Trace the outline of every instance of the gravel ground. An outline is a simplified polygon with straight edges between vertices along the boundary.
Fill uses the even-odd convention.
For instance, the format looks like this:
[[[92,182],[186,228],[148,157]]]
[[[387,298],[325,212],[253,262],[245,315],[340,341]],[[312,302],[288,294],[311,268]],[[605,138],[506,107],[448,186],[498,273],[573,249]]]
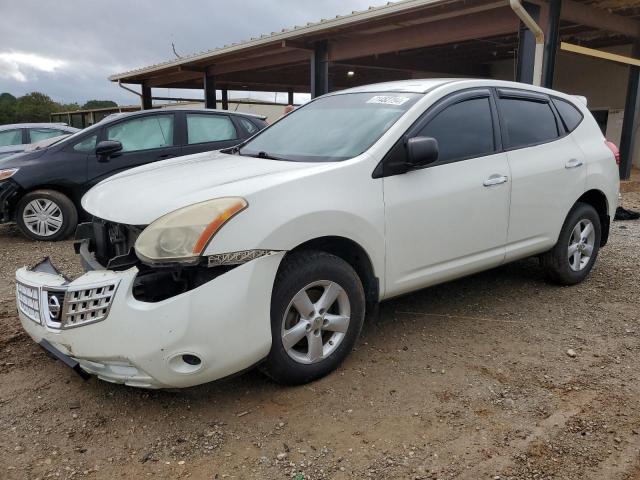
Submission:
[[[66,271],[80,271],[69,241],[55,244],[26,242],[11,225],[0,228],[0,479],[85,478],[172,478],[339,479],[362,478],[387,479],[640,479],[640,310],[640,222],[614,222],[611,239],[588,280],[579,286],[562,288],[545,283],[536,260],[525,260],[382,304],[379,319],[367,325],[355,351],[338,371],[310,385],[288,388],[276,385],[255,371],[224,381],[180,391],[143,391],[93,380],[85,382],[45,355],[21,330],[14,310],[13,270],[48,255]],[[623,206],[640,210],[640,184],[626,184]]]

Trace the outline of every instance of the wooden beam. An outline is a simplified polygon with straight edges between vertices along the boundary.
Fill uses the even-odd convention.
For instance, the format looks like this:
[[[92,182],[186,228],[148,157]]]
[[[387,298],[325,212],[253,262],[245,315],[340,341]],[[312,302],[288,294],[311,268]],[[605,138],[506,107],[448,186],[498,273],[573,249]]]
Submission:
[[[142,89],[141,100],[141,106],[143,110],[152,109],[152,91],[151,87],[146,86],[142,86],[141,91]]]
[[[419,25],[368,35],[362,35],[355,38],[343,38],[330,43],[329,60],[336,61],[412,49],[414,49],[512,33],[518,30],[519,20],[509,7],[501,7],[490,10],[462,16],[441,20],[427,24]]]
[[[561,42],[560,46],[561,50],[593,57],[629,65],[640,66],[640,59],[616,54],[595,49],[584,47],[577,45],[564,42]]]
[[[166,87],[166,86],[174,83],[178,83],[186,81],[198,80],[202,78],[203,73],[200,73],[192,71],[177,71],[179,72],[167,73],[151,78],[144,81],[143,84],[150,87]]]
[[[183,72],[181,71],[191,72],[195,72],[204,73],[206,70],[206,68],[193,66],[187,65],[182,65],[178,66],[178,71]]]
[[[340,65],[354,69],[362,68],[367,69],[392,70],[403,72],[421,72],[479,76],[486,76],[490,73],[487,69],[468,61],[451,61],[444,58],[431,57],[425,58],[413,56],[403,56],[397,55],[392,57],[386,56],[355,59],[350,61],[334,62],[334,65]]]
[[[216,79],[214,75],[206,74],[206,72],[203,76],[204,98],[205,108],[214,109],[217,107],[216,88]]]
[[[314,48],[306,43],[302,41],[288,40],[283,40],[281,43],[281,47],[284,48],[296,49],[310,51],[310,52],[314,51]]]
[[[283,52],[245,60],[238,60],[230,62],[216,64],[208,69],[209,74],[218,75],[241,71],[249,71],[269,67],[294,63],[309,60],[311,53],[301,50],[290,50],[292,51]]]
[[[563,0],[561,11],[561,19],[574,23],[589,26],[601,30],[619,33],[634,38],[640,37],[640,22],[627,17],[610,13],[606,10],[579,3],[573,0]]]

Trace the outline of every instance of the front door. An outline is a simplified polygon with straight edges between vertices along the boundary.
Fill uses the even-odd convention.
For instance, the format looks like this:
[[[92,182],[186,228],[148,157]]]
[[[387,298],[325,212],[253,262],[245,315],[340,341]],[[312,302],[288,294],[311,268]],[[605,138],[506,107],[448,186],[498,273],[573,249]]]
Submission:
[[[387,238],[386,287],[387,296],[392,296],[444,281],[472,272],[500,265],[504,259],[508,225],[510,190],[510,172],[506,154],[500,151],[495,104],[489,90],[483,89],[456,94],[446,98],[427,112],[422,120],[408,132],[407,137],[419,136],[432,137],[438,141],[439,151],[438,160],[426,168],[384,178],[384,194]]]
[[[97,157],[93,155],[89,162],[88,173],[90,187],[107,177],[131,168],[181,155],[182,151],[175,126],[175,115],[171,113],[158,113],[142,116],[137,116],[106,125],[103,130],[101,139],[120,141],[123,147],[121,151],[111,157],[105,162],[99,162]]]

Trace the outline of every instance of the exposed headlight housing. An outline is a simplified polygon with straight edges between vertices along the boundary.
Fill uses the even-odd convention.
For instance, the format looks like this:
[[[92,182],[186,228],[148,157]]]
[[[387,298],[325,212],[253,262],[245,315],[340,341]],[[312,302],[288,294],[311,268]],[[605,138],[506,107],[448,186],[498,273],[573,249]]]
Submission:
[[[188,206],[165,215],[152,223],[141,233],[136,242],[135,247],[136,254],[143,262],[152,263],[196,263],[200,256],[216,233],[229,220],[246,208],[248,204],[245,199],[238,197],[225,197]]]
[[[11,169],[0,169],[0,181],[7,179],[13,176],[19,169],[17,168],[13,168]]]

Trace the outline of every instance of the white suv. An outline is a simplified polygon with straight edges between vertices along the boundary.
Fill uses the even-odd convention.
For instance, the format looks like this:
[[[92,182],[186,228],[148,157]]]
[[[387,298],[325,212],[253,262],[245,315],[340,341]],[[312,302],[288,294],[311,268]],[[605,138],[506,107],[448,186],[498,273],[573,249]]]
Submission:
[[[71,365],[109,381],[150,388],[185,387],[225,377],[259,364],[275,380],[287,383],[305,383],[331,372],[352,350],[366,316],[379,301],[537,254],[550,279],[565,286],[582,281],[593,267],[599,248],[607,242],[611,214],[616,208],[619,180],[615,157],[582,99],[517,83],[486,80],[434,79],[387,83],[346,90],[317,98],[232,150],[191,155],[130,170],[97,184],[83,199],[82,206],[96,218],[78,228],[76,246],[89,273],[71,281],[60,275],[48,262],[17,272],[17,299],[22,326],[37,341]]]

